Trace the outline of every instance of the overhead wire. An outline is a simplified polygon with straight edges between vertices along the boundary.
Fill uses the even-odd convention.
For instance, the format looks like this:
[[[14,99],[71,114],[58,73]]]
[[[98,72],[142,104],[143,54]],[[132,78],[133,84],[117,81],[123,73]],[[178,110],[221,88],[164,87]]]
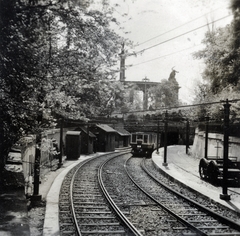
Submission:
[[[150,112],[152,112],[161,111],[163,110],[168,111],[174,109],[190,108],[193,107],[206,106],[218,104],[227,103],[225,102],[232,103],[239,102],[240,100],[240,99],[233,99],[231,100],[222,100],[215,102],[200,103],[196,104],[186,105],[177,106],[167,107],[162,107],[157,109],[151,110],[138,110],[126,112],[124,114],[131,113]],[[119,114],[123,114],[122,112],[118,113],[114,113],[114,115]]]
[[[223,7],[223,5],[207,13],[196,18],[181,25],[167,31],[154,37],[147,40],[141,43],[140,43],[137,45],[135,46],[139,46],[145,43],[157,38],[162,36],[166,34],[182,27],[199,19],[203,17],[208,15],[209,14],[218,10]]]
[[[180,37],[190,33],[194,31],[198,30],[209,25],[209,23],[205,24],[203,25],[188,31],[183,33],[171,38],[156,44],[141,50],[138,50],[140,51],[134,53],[134,55],[136,55],[140,53],[142,53],[148,50],[160,45],[173,40]],[[218,19],[211,22],[210,23],[214,23],[224,19],[230,16],[232,16],[230,15],[232,14],[228,15]]]
[[[164,41],[141,50],[135,53],[134,54],[134,55],[145,52],[145,51],[170,41],[182,36],[188,34],[192,32],[200,29],[211,24],[219,21],[231,16],[233,14],[230,14],[228,15],[218,19],[211,22],[198,27],[184,33],[176,36]],[[180,50],[176,52],[171,53],[161,56],[151,59],[146,61],[131,65],[126,65],[128,68],[151,62],[152,61],[156,60],[169,56],[188,50],[197,46],[201,45],[202,44],[198,44],[191,47]],[[168,31],[162,34],[148,40],[140,44],[142,44],[152,40],[174,30],[183,26],[190,23],[191,22],[187,22],[187,23]],[[212,12],[214,11],[212,11],[210,12],[205,14],[191,21],[192,22]],[[220,7],[214,10],[215,11],[220,8]],[[138,47],[140,45],[139,43]]]
[[[187,48],[177,51],[175,51],[175,52],[160,56],[146,61],[131,65],[126,65],[126,67],[132,67],[147,63],[152,61],[160,59],[165,57],[170,56],[174,54],[176,54],[180,52],[188,50],[198,46],[202,44],[197,44],[199,45],[195,45],[191,47]]]

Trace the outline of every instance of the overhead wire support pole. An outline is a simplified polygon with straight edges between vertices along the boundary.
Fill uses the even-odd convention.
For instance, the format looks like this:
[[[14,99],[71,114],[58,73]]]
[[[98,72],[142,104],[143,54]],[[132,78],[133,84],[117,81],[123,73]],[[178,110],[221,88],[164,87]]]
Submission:
[[[208,156],[208,134],[209,122],[209,118],[207,115],[205,118],[206,121],[205,126],[205,151],[204,156],[207,160]]]
[[[222,194],[220,194],[220,199],[225,200],[230,200],[230,194],[229,196],[227,192],[228,188],[228,154],[229,136],[229,120],[230,106],[228,99],[227,99],[225,104],[223,104],[224,108],[224,137],[223,156],[223,171],[222,190]]]
[[[188,153],[189,149],[188,151],[189,147],[189,121],[187,118],[186,129],[186,153],[188,156],[189,152]]]
[[[60,145],[59,150],[60,148],[59,158],[59,162],[58,167],[60,168],[62,165],[63,149],[63,127],[64,119],[62,118],[60,118],[60,138],[59,142],[60,140]]]
[[[159,119],[157,122],[157,152],[155,153],[159,154]]]
[[[34,172],[34,178],[33,195],[31,197],[31,203],[35,203],[41,201],[42,197],[39,193],[40,175],[40,167],[41,149],[41,133],[39,133],[38,135],[37,133],[36,140],[35,155]]]
[[[87,121],[87,154],[90,154],[89,145],[90,147],[89,143],[90,141],[89,134],[89,124]]]
[[[164,139],[164,162],[162,164],[163,166],[167,166],[168,165],[167,160],[167,141],[168,125],[168,112],[166,109],[165,118],[165,124]]]

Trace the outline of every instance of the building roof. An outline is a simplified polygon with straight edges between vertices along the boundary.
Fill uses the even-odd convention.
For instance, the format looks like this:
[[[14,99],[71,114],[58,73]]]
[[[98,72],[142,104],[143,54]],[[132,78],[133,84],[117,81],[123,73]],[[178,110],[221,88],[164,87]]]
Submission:
[[[124,136],[130,136],[131,135],[128,131],[123,128],[115,128],[115,129],[119,135]]]
[[[106,132],[112,132],[116,133],[117,131],[111,127],[105,124],[100,124],[96,125],[97,127],[105,131]]]
[[[89,137],[96,138],[96,136],[91,132],[86,130],[88,129],[84,127],[80,127],[81,130],[85,133],[89,135]]]
[[[79,131],[68,131],[67,130],[66,135],[80,135],[81,132]]]

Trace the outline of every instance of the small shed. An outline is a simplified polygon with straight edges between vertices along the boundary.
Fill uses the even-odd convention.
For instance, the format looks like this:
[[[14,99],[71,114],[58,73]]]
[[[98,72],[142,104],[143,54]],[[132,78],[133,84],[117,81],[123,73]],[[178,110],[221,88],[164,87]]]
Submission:
[[[80,137],[81,132],[79,131],[67,131],[66,136],[66,153],[67,159],[72,160],[76,160],[80,157],[81,145],[81,135]]]
[[[117,127],[119,128],[114,128],[116,131],[117,132],[115,138],[115,147],[118,148],[127,147],[129,146],[131,134],[126,130],[123,128]]]
[[[81,131],[81,154],[93,154],[91,153],[96,152],[96,150],[94,150],[94,146],[96,138],[96,136],[88,129],[90,128],[83,126],[85,127],[79,127],[76,129],[74,130],[79,131]]]
[[[98,124],[90,128],[91,132],[97,137],[96,144],[96,150],[99,152],[104,152],[115,151],[115,138],[116,130],[115,130],[111,127],[105,124]]]

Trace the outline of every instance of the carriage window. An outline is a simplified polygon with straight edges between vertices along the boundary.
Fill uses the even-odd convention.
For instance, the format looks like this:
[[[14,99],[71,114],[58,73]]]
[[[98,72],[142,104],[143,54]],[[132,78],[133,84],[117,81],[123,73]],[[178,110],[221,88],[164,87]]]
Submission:
[[[132,136],[132,142],[136,142],[136,135],[134,133]]]
[[[137,140],[142,140],[143,139],[143,135],[137,135]]]
[[[148,135],[144,135],[144,143],[148,143]]]

